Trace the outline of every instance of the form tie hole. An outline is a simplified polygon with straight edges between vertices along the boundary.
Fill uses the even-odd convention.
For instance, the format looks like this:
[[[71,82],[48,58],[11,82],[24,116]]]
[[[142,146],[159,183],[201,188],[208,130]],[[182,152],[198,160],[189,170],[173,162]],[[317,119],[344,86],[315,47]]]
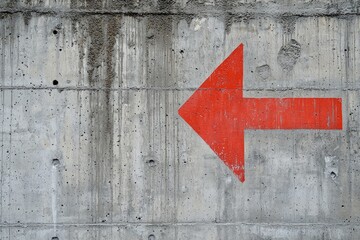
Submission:
[[[52,162],[53,166],[57,166],[61,164],[60,163],[59,159],[53,159]]]
[[[147,159],[147,164],[151,167],[155,167],[156,165],[156,161],[153,159],[149,159],[148,161]]]

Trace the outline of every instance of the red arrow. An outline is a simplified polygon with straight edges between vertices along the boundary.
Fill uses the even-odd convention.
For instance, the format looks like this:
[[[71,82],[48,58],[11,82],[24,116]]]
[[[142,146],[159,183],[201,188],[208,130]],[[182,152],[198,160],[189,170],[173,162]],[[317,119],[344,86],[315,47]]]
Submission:
[[[183,105],[179,110],[180,115],[203,139],[211,148],[238,177],[242,183],[245,181],[244,161],[244,129],[342,129],[342,102],[341,98],[243,98],[243,45],[241,44],[238,48],[233,51],[228,58],[223,61],[218,67]]]

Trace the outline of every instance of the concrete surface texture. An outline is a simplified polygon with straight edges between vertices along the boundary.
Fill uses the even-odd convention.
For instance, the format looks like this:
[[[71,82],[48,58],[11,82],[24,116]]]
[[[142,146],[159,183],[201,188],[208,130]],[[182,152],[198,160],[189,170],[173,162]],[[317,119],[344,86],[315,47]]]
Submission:
[[[0,240],[48,239],[52,240],[79,239],[145,239],[149,240],[188,239],[294,240],[303,239],[360,239],[360,79],[360,1],[316,0],[246,0],[236,1],[214,0],[153,0],[149,1],[91,0],[0,0],[0,144]],[[343,130],[245,131],[246,182],[241,183],[208,146],[178,115],[177,110],[195,90],[240,43],[244,43],[244,97],[342,97],[343,106]]]

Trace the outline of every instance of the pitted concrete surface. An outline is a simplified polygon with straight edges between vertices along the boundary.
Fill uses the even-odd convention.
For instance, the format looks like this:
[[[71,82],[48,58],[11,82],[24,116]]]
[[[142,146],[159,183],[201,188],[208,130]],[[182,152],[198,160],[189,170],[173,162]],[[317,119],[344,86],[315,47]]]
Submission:
[[[239,239],[243,240],[274,239],[360,239],[360,110],[360,39],[360,2],[327,0],[309,1],[282,0],[278,1],[172,0],[157,1],[69,0],[0,0],[0,143],[0,239],[47,239],[51,240],[78,239],[146,239],[150,240],[169,239]],[[242,184],[191,128],[177,115],[178,108],[240,43],[244,43],[244,97],[341,97],[343,104],[343,130],[245,131],[247,180]]]

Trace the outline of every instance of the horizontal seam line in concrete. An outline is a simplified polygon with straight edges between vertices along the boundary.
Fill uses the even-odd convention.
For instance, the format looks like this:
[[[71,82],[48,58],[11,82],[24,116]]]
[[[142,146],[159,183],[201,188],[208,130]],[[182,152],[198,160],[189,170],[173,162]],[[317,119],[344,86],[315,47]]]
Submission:
[[[7,14],[15,14],[19,13],[23,14],[36,13],[34,14],[63,15],[77,15],[75,16],[84,15],[115,15],[138,16],[160,15],[169,16],[173,15],[186,16],[240,16],[249,17],[253,16],[270,17],[284,16],[303,17],[331,17],[352,16],[356,16],[360,15],[360,12],[354,11],[356,10],[346,12],[342,11],[332,12],[326,12],[325,8],[315,11],[303,11],[296,9],[291,9],[288,11],[282,11],[274,12],[273,10],[265,11],[257,10],[259,11],[247,11],[248,7],[243,7],[244,10],[231,11],[227,10],[221,11],[210,11],[212,10],[194,12],[184,11],[137,11],[125,9],[123,10],[100,10],[92,9],[86,10],[68,9],[68,10],[53,8],[0,8],[0,13]],[[281,9],[281,6],[278,6],[278,9]],[[307,8],[311,10],[311,7]]]
[[[236,88],[177,88],[155,87],[139,87],[117,88],[95,87],[37,87],[15,86],[0,86],[0,91],[9,90],[48,90],[71,91],[132,91],[130,90],[137,91],[147,90],[152,91],[190,91],[201,90],[205,91],[212,90],[236,90]],[[360,87],[350,88],[299,88],[286,87],[282,88],[273,89],[267,88],[237,88],[245,92],[250,91],[268,91],[272,92],[295,91],[359,91]]]
[[[0,228],[16,228],[39,227],[51,227],[55,226],[60,227],[92,227],[96,226],[100,227],[127,226],[234,226],[243,225],[252,226],[256,226],[291,227],[312,227],[335,226],[360,226],[360,223],[267,223],[245,222],[115,222],[113,223],[53,223],[4,223],[0,224]]]

